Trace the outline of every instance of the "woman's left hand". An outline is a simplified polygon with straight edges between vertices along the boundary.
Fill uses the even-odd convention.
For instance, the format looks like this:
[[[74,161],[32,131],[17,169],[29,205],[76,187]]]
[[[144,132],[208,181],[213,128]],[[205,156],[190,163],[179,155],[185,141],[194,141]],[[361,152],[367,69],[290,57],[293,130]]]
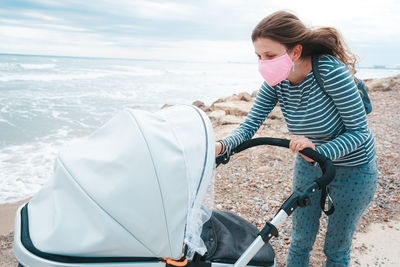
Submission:
[[[289,147],[292,152],[297,153],[302,150],[306,148],[310,148],[314,150],[315,150],[315,146],[312,141],[310,141],[307,137],[303,136],[294,136],[291,140],[289,144]],[[311,162],[315,162],[312,159],[307,157],[300,153],[300,154],[306,161]]]

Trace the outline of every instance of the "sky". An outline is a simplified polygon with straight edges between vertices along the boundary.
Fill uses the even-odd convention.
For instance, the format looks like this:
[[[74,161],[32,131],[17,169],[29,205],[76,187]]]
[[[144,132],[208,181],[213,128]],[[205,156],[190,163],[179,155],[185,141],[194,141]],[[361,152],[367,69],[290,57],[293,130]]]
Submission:
[[[253,29],[261,19],[278,10],[285,10],[295,13],[308,27],[329,26],[337,28],[343,35],[351,50],[360,57],[360,67],[366,67],[377,65],[385,65],[390,68],[400,64],[400,0],[334,0],[329,1],[317,0],[282,0],[278,1],[258,0],[184,0],[179,1],[143,0],[99,0],[93,1],[71,0],[0,0],[0,53],[92,57],[107,57],[161,60],[253,62],[257,60],[250,37]]]

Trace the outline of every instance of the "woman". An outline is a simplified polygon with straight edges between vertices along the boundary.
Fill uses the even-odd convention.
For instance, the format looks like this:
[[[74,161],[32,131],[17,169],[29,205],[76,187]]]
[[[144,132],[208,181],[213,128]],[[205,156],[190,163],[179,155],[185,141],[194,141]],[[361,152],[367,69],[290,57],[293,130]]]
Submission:
[[[326,266],[349,266],[351,242],[359,220],[373,197],[377,184],[377,166],[375,155],[374,139],[368,127],[364,107],[353,78],[355,71],[356,58],[348,49],[339,33],[334,28],[326,27],[315,29],[309,29],[293,14],[283,11],[278,11],[263,19],[252,32],[252,39],[256,53],[259,59],[259,72],[265,80],[245,121],[228,136],[216,142],[216,154],[222,154],[232,149],[253,136],[275,105],[279,102],[288,128],[293,137],[290,142],[290,149],[296,153],[306,148],[311,148],[333,160],[336,170],[336,177],[329,187],[330,195],[335,205],[335,212],[329,216],[324,246],[324,252],[326,256]],[[312,195],[312,205],[305,208],[299,208],[294,212],[287,266],[308,266],[310,253],[318,231],[321,212],[319,203],[320,192]],[[293,190],[310,183],[321,175],[319,168],[312,164],[312,160],[302,155],[297,154],[294,167]],[[318,67],[322,77],[326,93],[320,88],[313,74],[311,59],[311,55],[319,55]]]

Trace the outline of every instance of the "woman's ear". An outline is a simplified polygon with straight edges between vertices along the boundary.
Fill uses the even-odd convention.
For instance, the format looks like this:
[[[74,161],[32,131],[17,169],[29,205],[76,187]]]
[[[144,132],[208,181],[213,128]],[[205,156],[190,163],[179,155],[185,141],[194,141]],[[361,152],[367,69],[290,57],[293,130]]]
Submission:
[[[301,56],[302,52],[302,45],[300,44],[298,44],[294,46],[291,51],[292,53],[291,52],[292,56],[291,54],[292,60],[293,62],[298,60]]]

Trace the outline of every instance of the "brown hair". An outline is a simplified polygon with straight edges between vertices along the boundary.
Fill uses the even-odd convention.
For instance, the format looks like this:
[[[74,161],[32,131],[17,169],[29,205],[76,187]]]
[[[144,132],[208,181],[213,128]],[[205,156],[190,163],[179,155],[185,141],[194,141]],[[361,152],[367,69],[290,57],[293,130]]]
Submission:
[[[319,27],[314,29],[306,27],[300,19],[293,14],[286,11],[278,11],[261,20],[252,33],[252,40],[253,42],[259,38],[268,38],[284,45],[289,49],[292,49],[295,45],[300,44],[303,46],[301,57],[302,58],[314,55],[325,54],[329,54],[335,56],[348,66],[351,72],[355,74],[355,66],[357,63],[357,56],[351,52],[339,31],[331,27]]]

